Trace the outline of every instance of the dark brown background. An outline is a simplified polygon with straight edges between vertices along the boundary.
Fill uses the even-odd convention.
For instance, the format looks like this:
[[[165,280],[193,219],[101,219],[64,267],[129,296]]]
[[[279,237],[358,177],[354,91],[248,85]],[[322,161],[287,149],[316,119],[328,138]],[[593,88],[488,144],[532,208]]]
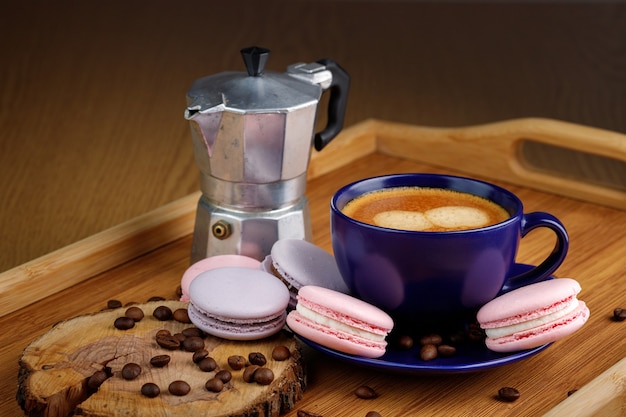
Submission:
[[[282,72],[289,63],[332,57],[350,72],[352,81],[346,125],[373,118],[432,126],[460,126],[528,116],[549,117],[626,133],[626,4],[617,2],[444,3],[400,1],[183,1],[103,1],[0,2],[0,272],[88,236],[198,190],[198,175],[192,153],[189,129],[183,117],[185,93],[195,78],[231,69],[243,69],[239,48],[255,44],[272,48],[268,69]]]

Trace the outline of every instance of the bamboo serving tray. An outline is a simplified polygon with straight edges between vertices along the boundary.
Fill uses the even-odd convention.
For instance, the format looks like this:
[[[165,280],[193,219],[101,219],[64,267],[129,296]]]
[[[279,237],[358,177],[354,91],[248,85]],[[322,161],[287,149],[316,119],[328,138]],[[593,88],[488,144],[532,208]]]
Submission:
[[[562,219],[571,235],[570,253],[557,274],[578,278],[584,288],[581,297],[589,305],[593,315],[583,330],[530,359],[484,373],[436,377],[393,375],[349,365],[311,351],[312,382],[299,408],[323,415],[364,415],[369,408],[386,416],[409,415],[543,415],[614,416],[626,413],[626,323],[611,322],[610,313],[616,306],[626,307],[625,283],[626,231],[626,135],[554,120],[528,118],[461,128],[435,128],[368,120],[344,130],[331,144],[311,157],[307,195],[310,200],[314,242],[330,251],[328,203],[334,191],[344,184],[368,176],[397,172],[436,172],[472,176],[498,183],[518,194],[525,203],[526,211],[548,211]],[[22,349],[53,322],[91,311],[117,296],[162,291],[172,293],[189,261],[191,235],[199,193],[194,193],[149,213],[0,274],[0,325],[21,335],[2,348],[1,393],[13,390],[17,358]],[[518,259],[531,264],[545,258],[546,236],[540,232],[523,240]],[[499,388],[495,384],[519,386],[523,398],[512,404],[498,403],[490,392]],[[366,383],[380,390],[380,397],[370,403],[356,402],[348,387]],[[15,402],[2,396],[0,415],[19,415]],[[566,400],[565,392],[580,389]],[[466,398],[453,395],[454,388]]]

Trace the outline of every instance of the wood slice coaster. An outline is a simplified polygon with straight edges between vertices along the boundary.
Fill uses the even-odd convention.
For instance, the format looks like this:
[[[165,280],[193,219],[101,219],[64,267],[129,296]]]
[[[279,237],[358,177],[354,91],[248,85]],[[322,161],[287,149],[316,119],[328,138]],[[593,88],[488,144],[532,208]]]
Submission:
[[[205,348],[217,363],[217,369],[204,373],[192,359],[193,353],[182,349],[168,350],[156,344],[156,332],[165,328],[175,335],[194,325],[173,320],[159,321],[151,314],[157,306],[165,305],[172,310],[186,309],[187,304],[177,301],[158,301],[139,305],[146,316],[129,330],[120,330],[114,327],[114,321],[125,314],[126,307],[78,317],[60,323],[27,347],[20,357],[17,400],[27,416],[99,416],[225,416],[276,416],[293,408],[296,401],[301,399],[306,383],[300,345],[292,335],[284,331],[266,339],[251,341],[232,341],[204,335]],[[228,364],[228,356],[239,355],[247,358],[250,352],[261,352],[267,360],[266,367],[273,371],[275,379],[268,385],[243,381],[243,370],[233,370]],[[230,370],[232,378],[219,393],[209,392],[204,384],[220,370]],[[192,387],[188,394],[180,396],[171,394],[168,390],[169,383],[177,380],[184,380]],[[127,362],[141,365],[141,374],[131,381],[122,378],[121,371]],[[141,395],[141,386],[150,382],[157,384],[161,390],[158,396],[151,398]],[[281,344],[291,351],[287,360],[272,360],[272,350]],[[88,379],[98,371],[106,371],[106,378],[98,388],[91,388]],[[171,361],[162,368],[151,366],[150,359],[158,355],[170,355]]]

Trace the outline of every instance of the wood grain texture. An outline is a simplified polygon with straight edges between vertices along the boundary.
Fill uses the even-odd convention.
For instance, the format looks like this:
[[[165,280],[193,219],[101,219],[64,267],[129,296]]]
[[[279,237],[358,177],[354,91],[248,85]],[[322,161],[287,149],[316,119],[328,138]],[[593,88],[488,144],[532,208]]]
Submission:
[[[625,103],[626,93],[626,4],[615,2],[567,2],[516,4],[385,1],[266,1],[240,0],[216,3],[191,0],[175,5],[163,0],[77,2],[64,0],[51,3],[38,0],[28,3],[7,1],[0,4],[0,133],[0,230],[0,270],[4,271],[170,203],[200,189],[193,156],[189,129],[184,119],[185,93],[195,78],[244,67],[237,50],[255,43],[272,48],[268,69],[282,71],[290,63],[332,57],[350,73],[352,80],[346,122],[348,126],[369,118],[426,126],[467,126],[520,117],[546,117],[626,133]]]
[[[481,373],[440,376],[392,374],[350,365],[308,349],[303,352],[309,369],[307,390],[295,409],[285,416],[295,417],[298,410],[305,410],[327,416],[363,416],[371,409],[388,416],[462,416],[481,415],[504,416],[537,416],[549,411],[567,398],[567,391],[581,388],[626,356],[626,322],[611,321],[613,308],[626,305],[623,288],[625,284],[626,212],[499,181],[494,181],[519,195],[528,211],[548,211],[561,219],[568,229],[571,241],[569,256],[555,274],[560,277],[574,277],[583,287],[580,297],[591,309],[591,317],[582,330],[556,343],[540,354],[527,360]],[[191,240],[189,235],[1,318],[0,325],[5,333],[13,336],[0,345],[0,415],[20,416],[15,394],[19,355],[30,342],[46,332],[54,322],[97,310],[113,297],[124,302],[145,300],[153,294],[171,298],[188,263]],[[328,201],[337,188],[348,182],[366,176],[410,171],[459,174],[455,169],[437,167],[376,152],[311,180],[308,186],[314,242],[330,251],[329,217]],[[531,264],[540,261],[552,247],[548,237],[538,230],[523,238],[517,261]],[[523,395],[514,403],[501,403],[494,396],[502,386],[515,386]],[[366,401],[355,397],[354,390],[362,384],[371,385],[380,395],[375,399]]]

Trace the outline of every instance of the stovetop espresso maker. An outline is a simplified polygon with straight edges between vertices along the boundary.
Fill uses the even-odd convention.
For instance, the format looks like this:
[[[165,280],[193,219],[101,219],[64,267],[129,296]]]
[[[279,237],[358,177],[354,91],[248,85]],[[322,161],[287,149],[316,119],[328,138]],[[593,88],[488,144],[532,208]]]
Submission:
[[[241,49],[247,72],[229,71],[201,78],[195,81],[188,92],[185,118],[190,121],[195,159],[200,171],[202,196],[198,200],[191,254],[191,263],[207,257],[222,254],[241,254],[261,260],[269,253],[274,242],[283,238],[312,239],[308,201],[305,196],[307,171],[312,144],[318,152],[339,133],[343,126],[350,76],[334,61],[326,59],[311,63],[291,64],[283,74],[264,70],[270,51],[259,46]],[[319,133],[315,133],[316,113],[321,96],[324,90],[329,90],[327,124]]]

